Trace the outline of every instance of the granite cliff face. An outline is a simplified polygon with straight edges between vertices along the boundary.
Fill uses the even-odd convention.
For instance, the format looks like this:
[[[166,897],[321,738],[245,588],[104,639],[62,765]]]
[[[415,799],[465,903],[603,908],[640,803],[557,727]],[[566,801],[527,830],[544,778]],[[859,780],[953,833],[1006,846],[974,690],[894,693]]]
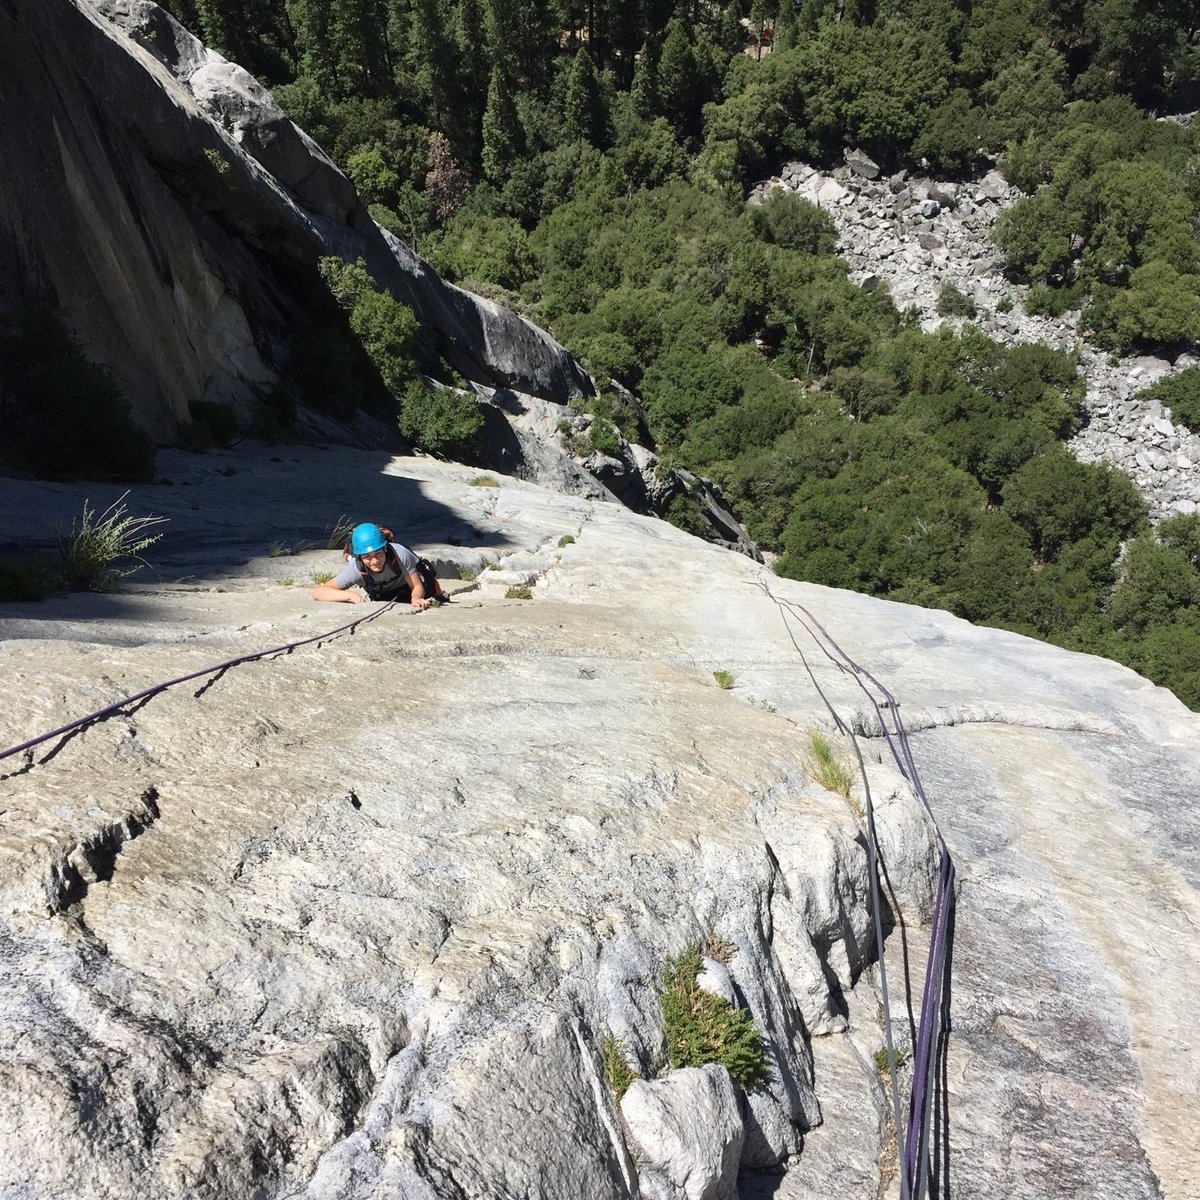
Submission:
[[[255,411],[274,389],[297,390],[296,356],[331,303],[315,266],[322,255],[363,262],[377,284],[411,307],[421,321],[417,358],[446,361],[462,374],[485,413],[485,463],[586,496],[618,500],[640,511],[664,513],[675,498],[691,493],[713,541],[757,553],[711,484],[659,466],[656,454],[621,437],[614,455],[577,458],[561,430],[592,418],[564,406],[595,393],[592,379],[553,337],[499,305],[448,284],[405,244],[373,223],[348,180],[246,71],[207,48],[150,0],[11,0],[0,7],[0,75],[9,91],[0,112],[0,316],[36,302],[61,311],[91,358],[113,369],[139,423],[160,443],[174,442],[194,400],[230,406],[244,428],[253,426]],[[371,423],[358,437],[365,444],[392,444],[396,434]],[[347,435],[313,413],[307,421],[319,434]]]
[[[364,1197],[872,1196],[895,1194],[884,1093],[871,1059],[882,1044],[865,853],[856,808],[809,778],[804,755],[810,728],[832,729],[826,700],[860,736],[883,843],[894,1035],[905,1046],[917,1007],[934,846],[927,817],[889,761],[855,683],[785,622],[770,597],[802,604],[898,697],[928,793],[960,870],[949,1044],[937,1125],[939,1195],[1184,1198],[1195,1193],[1200,1075],[1191,1027],[1200,888],[1200,718],[1120,666],[921,610],[772,578],[749,560],[608,503],[554,494],[510,477],[482,488],[463,467],[328,447],[269,452],[248,447],[224,454],[163,456],[172,484],[134,490],[133,509],[172,518],[146,581],[121,593],[4,607],[0,655],[12,702],[0,717],[3,748],[161,680],[342,625],[367,610],[311,603],[312,573],[337,568],[336,552],[278,553],[320,537],[343,507],[380,515],[440,565],[456,603],[421,615],[395,610],[353,632],[180,687],[0,767],[0,1194],[15,1197]],[[723,947],[705,982],[748,1008],[768,1042],[769,1083],[744,1096],[718,1066],[667,1072],[656,982],[664,960],[691,942]],[[29,546],[96,488],[0,481],[0,540]],[[606,1034],[645,1077],[618,1106],[601,1065]],[[532,601],[505,598],[514,583],[531,585]]]
[[[7,91],[0,118],[5,169],[0,178],[0,308],[40,301],[59,307],[83,338],[90,356],[114,369],[141,423],[160,441],[171,441],[192,399],[216,401],[243,411],[279,381],[297,344],[309,335],[317,257],[362,258],[378,283],[414,309],[423,323],[425,344],[482,385],[509,387],[562,402],[593,390],[589,378],[555,340],[507,310],[445,283],[410,249],[375,226],[347,180],[244,70],[204,47],[155,4],[142,0],[10,0],[0,7],[0,73]]]

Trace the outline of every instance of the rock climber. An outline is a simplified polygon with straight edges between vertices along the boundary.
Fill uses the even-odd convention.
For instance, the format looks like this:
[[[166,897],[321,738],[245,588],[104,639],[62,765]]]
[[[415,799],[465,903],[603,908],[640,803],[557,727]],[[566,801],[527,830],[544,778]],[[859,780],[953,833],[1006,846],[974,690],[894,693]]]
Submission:
[[[406,547],[391,540],[391,532],[374,523],[361,523],[353,529],[348,543],[345,566],[334,578],[316,587],[311,595],[315,601],[361,603],[367,600],[406,600],[417,610],[427,610],[433,601],[448,602],[450,598],[441,588],[433,566]],[[361,587],[367,594],[361,594],[355,587]]]

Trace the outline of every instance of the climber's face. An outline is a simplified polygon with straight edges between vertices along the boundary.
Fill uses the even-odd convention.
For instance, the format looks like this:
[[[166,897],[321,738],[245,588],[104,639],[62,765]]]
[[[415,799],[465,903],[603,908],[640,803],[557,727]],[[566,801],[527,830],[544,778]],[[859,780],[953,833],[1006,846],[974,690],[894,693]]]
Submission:
[[[382,571],[386,561],[386,549],[380,549],[361,556],[361,560],[366,569],[374,575]]]

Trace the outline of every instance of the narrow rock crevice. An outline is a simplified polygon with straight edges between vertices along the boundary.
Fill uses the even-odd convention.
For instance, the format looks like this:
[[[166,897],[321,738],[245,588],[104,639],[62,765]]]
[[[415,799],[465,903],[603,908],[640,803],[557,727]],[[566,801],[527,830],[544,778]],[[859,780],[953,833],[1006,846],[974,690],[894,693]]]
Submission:
[[[161,817],[157,787],[150,786],[142,793],[136,806],[124,816],[100,827],[65,850],[55,850],[44,886],[48,910],[51,915],[63,914],[82,901],[93,884],[110,881],[115,872],[118,860],[126,844],[141,836]]]

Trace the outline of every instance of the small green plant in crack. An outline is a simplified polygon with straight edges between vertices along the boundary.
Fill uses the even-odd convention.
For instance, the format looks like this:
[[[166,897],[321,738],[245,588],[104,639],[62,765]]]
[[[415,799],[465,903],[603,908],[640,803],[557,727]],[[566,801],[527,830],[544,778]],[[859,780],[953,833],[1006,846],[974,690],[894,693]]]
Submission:
[[[530,600],[533,598],[533,592],[531,587],[523,585],[519,586],[511,586],[505,591],[505,599]]]
[[[884,1046],[876,1050],[873,1055],[873,1063],[880,1076],[886,1079],[890,1075],[889,1050]],[[897,1070],[902,1069],[909,1059],[911,1053],[905,1048],[896,1047],[895,1052],[895,1061]]]
[[[731,672],[727,670],[714,670],[713,677],[718,687],[724,690],[729,690],[733,688],[736,681],[736,676]]]
[[[704,1065],[711,1062],[724,1065],[736,1083],[744,1089],[751,1089],[767,1080],[768,1072],[763,1039],[748,1010],[734,1007],[723,998],[701,988],[697,981],[702,966],[700,948],[693,943],[677,956],[667,958],[661,978],[659,993],[669,1064],[676,1068]]]
[[[469,582],[477,580],[480,571],[474,568],[467,566],[460,566],[458,570],[458,579]]]
[[[279,586],[286,587],[290,587],[294,586],[294,578],[290,576],[280,578],[278,581]]]
[[[231,165],[227,158],[218,150],[210,147],[203,151],[204,157],[210,169],[218,176],[223,176],[231,170]]]
[[[619,1103],[631,1083],[641,1077],[628,1063],[616,1038],[610,1033],[603,1038],[601,1045],[601,1052],[607,1080],[617,1102]]]
[[[488,474],[481,474],[468,481],[468,485],[474,487],[487,487],[491,488],[500,486],[499,480],[495,476]]]
[[[851,793],[853,774],[843,758],[819,730],[812,730],[809,735],[805,764],[805,772],[814,782],[846,799],[861,819],[861,807]]]
[[[315,585],[319,586],[329,582],[333,577],[333,573],[326,571],[319,571],[314,573],[313,577],[313,581]]]
[[[576,540],[574,536],[570,534],[565,534],[560,537],[557,544],[559,548],[563,548],[571,544],[575,543]]]

